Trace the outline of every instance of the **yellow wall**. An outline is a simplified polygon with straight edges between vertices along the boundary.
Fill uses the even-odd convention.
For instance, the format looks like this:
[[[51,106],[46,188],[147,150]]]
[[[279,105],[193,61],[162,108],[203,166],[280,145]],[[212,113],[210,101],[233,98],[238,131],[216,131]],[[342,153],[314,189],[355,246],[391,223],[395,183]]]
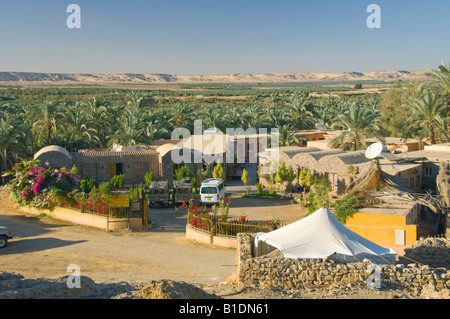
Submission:
[[[405,216],[397,216],[385,214],[356,213],[351,217],[347,218],[346,227],[363,237],[385,248],[399,248],[407,246],[416,242],[418,233],[416,225],[406,225],[405,220]],[[395,234],[395,229],[400,229],[405,231],[405,246],[400,246],[396,245]]]

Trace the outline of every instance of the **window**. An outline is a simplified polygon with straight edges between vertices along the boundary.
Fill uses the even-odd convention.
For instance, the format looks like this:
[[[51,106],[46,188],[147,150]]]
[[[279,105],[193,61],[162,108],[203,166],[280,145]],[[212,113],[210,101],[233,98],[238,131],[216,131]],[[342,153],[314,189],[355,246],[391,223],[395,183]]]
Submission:
[[[134,164],[134,169],[135,179],[138,180],[144,180],[146,174],[149,170],[149,164],[146,162],[138,162]]]
[[[215,187],[202,187],[200,193],[203,194],[217,194],[217,188]]]
[[[424,176],[427,177],[431,177],[432,175],[432,168],[430,167],[424,167]]]
[[[332,187],[332,191],[337,192],[338,192],[338,179],[337,174],[333,173],[326,173],[325,176],[329,183]]]
[[[97,175],[97,164],[83,164],[82,167],[82,177],[88,177],[92,180],[97,180],[98,176]]]

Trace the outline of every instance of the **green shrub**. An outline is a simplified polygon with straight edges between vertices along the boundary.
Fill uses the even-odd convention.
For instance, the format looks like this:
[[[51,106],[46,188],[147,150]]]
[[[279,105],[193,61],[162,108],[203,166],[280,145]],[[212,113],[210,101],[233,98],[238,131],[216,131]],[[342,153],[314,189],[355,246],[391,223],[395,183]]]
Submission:
[[[151,182],[156,180],[156,179],[152,171],[150,171],[146,173],[144,178],[145,178],[146,185],[149,186]]]
[[[139,188],[135,188],[131,187],[129,193],[130,201],[133,202],[138,202],[139,200]]]
[[[84,177],[80,182],[80,187],[84,193],[89,193],[96,185],[95,181],[89,178],[90,177]]]
[[[117,175],[112,178],[110,183],[113,188],[119,190],[123,188],[124,182],[124,175],[122,174],[118,175]]]
[[[255,184],[258,194],[259,194],[263,193],[264,185],[263,187],[262,183],[258,183],[260,182],[256,183],[256,186]]]
[[[189,168],[188,166],[184,165],[175,171],[175,175],[177,179],[177,180],[181,180],[186,177],[191,178],[193,177],[193,173],[192,172]]]

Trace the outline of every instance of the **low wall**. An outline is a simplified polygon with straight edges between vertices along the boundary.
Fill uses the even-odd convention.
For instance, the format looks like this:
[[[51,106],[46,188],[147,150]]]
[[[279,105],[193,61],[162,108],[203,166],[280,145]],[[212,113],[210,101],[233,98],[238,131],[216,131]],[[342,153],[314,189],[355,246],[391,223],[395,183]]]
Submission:
[[[409,263],[414,262],[428,265],[434,267],[445,267],[450,269],[450,239],[446,238],[426,238],[406,247],[403,256],[399,256],[399,262],[404,263]]]
[[[365,260],[361,262],[344,264],[329,259],[303,260],[280,257],[253,257],[254,239],[255,234],[238,234],[237,263],[237,280],[247,286],[264,286],[291,289],[339,286],[349,286],[363,288],[368,286],[367,279],[378,278],[380,283],[380,288],[396,288],[416,290],[420,291],[431,283],[439,290],[450,288],[450,270],[444,267],[433,268],[428,265],[421,265],[416,263],[389,265],[374,265],[371,261]],[[370,267],[377,266],[377,276],[371,275]]]
[[[233,248],[237,248],[237,239],[228,237],[217,236],[213,236],[211,238],[210,234],[205,232],[199,231],[195,229],[189,225],[186,225],[186,238],[192,240],[200,242],[205,244],[209,244],[222,247]]]
[[[101,229],[114,231],[119,230],[128,229],[128,227],[133,230],[142,230],[146,228],[142,224],[142,219],[138,218],[125,219],[109,218],[109,224],[108,222],[108,218],[103,216],[81,212],[73,209],[60,207],[56,207],[52,210],[42,210],[21,205],[20,210],[30,214],[38,215],[43,213],[56,219],[69,222],[80,225],[93,227]]]

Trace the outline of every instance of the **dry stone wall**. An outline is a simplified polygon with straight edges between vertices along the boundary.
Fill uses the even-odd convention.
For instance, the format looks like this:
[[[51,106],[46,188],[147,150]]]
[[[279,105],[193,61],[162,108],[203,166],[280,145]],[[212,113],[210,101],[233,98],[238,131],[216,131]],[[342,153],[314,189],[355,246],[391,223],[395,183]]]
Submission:
[[[409,246],[404,249],[405,254],[399,258],[399,263],[409,263],[413,262],[428,265],[432,267],[445,267],[450,270],[450,239],[444,238],[426,238],[415,243]]]
[[[254,234],[238,234],[237,271],[238,281],[249,286],[261,286],[290,289],[330,287],[342,286],[360,288],[374,287],[384,289],[410,289],[419,292],[430,284],[438,290],[450,289],[450,267],[434,267],[417,263],[389,265],[374,265],[369,259],[361,262],[344,264],[329,259],[309,260],[302,260],[279,257],[252,257],[253,250]]]

